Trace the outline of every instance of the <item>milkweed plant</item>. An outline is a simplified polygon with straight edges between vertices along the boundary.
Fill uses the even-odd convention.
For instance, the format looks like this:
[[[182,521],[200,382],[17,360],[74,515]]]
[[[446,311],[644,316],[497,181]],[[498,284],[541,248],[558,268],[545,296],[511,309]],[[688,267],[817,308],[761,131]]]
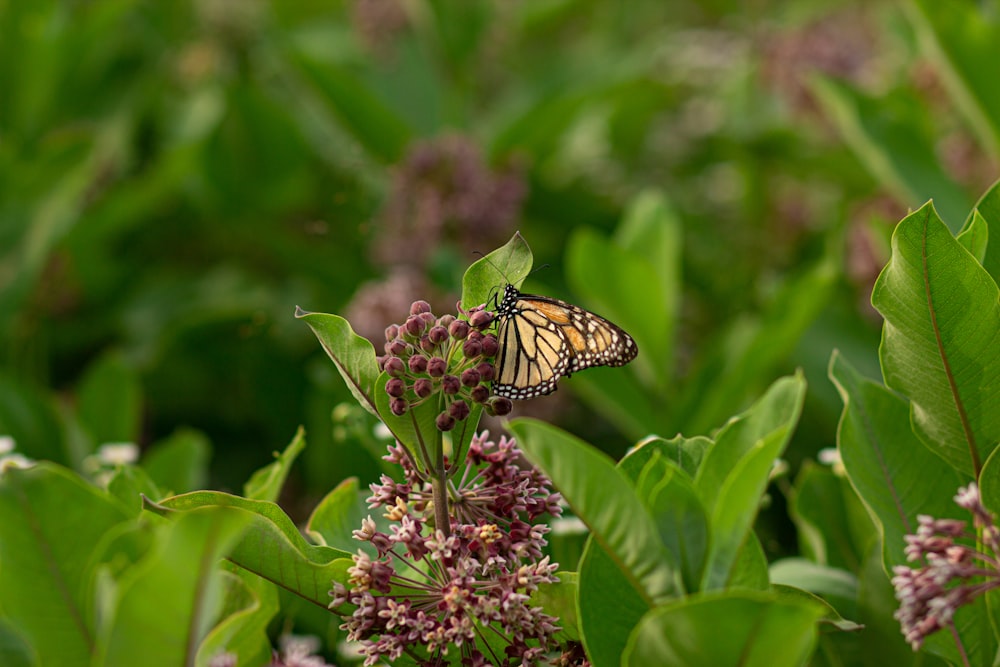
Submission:
[[[806,400],[805,372],[778,378],[742,411],[707,433],[676,435],[674,403],[697,409],[665,379],[679,287],[662,277],[674,274],[662,199],[640,197],[613,240],[579,245],[571,263],[595,280],[589,298],[632,335],[641,354],[630,365],[562,379],[635,442],[617,462],[578,437],[537,419],[513,418],[519,402],[493,392],[504,342],[497,339],[496,295],[531,271],[532,255],[520,234],[467,269],[455,311],[438,314],[423,300],[398,315],[376,347],[337,315],[296,311],[316,336],[366,418],[387,434],[379,480],[346,479],[324,497],[300,526],[276,503],[291,466],[306,445],[303,431],[237,494],[200,489],[193,461],[205,459],[207,444],[183,431],[145,455],[130,443],[106,443],[80,455],[78,471],[23,455],[13,437],[0,437],[0,651],[10,665],[198,665],[208,667],[267,665],[801,665],[825,660],[847,664],[991,664],[999,646],[990,615],[1000,580],[1000,466],[994,453],[1000,438],[1000,243],[1000,188],[993,187],[954,234],[929,203],[902,219],[892,236],[890,257],[874,286],[871,302],[884,320],[878,355],[882,379],[871,379],[835,350],[826,370],[843,403],[834,449],[787,479],[780,464]],[[799,538],[800,555],[769,562],[754,524],[769,488],[782,491]],[[708,375],[690,380],[706,401],[723,377]],[[655,283],[658,299],[630,308],[627,296]]]

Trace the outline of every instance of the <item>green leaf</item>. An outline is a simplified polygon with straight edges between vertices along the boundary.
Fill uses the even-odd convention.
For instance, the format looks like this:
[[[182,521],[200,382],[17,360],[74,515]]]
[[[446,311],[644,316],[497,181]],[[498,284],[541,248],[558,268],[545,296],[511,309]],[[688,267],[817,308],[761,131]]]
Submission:
[[[244,496],[250,499],[265,500],[273,502],[277,501],[282,488],[294,462],[305,446],[304,428],[299,427],[293,440],[284,451],[276,455],[277,460],[254,472],[250,479],[244,484]]]
[[[579,563],[578,614],[581,636],[588,657],[594,667],[616,667],[621,664],[621,656],[625,649],[629,635],[653,605],[634,588],[616,561],[592,536],[587,542]]]
[[[916,533],[918,514],[927,514],[935,517],[968,520],[968,514],[958,508],[952,500],[959,486],[968,481],[952,468],[941,465],[940,460],[912,433],[909,407],[905,401],[885,387],[860,376],[841,355],[834,353],[830,366],[830,375],[846,404],[838,429],[838,446],[847,475],[876,522],[882,538],[884,572],[898,565],[909,565],[903,551],[905,546],[904,535]],[[967,650],[974,650],[977,656],[990,655],[992,650],[983,644],[985,616],[977,617],[977,613],[958,614],[956,621]],[[943,641],[932,635],[927,648],[957,664],[961,659],[952,640]]]
[[[318,313],[309,313],[297,307],[295,317],[306,321],[337,368],[352,394],[363,407],[376,417],[381,418],[376,403],[375,386],[380,374],[376,358],[375,350],[370,341],[354,333],[348,321],[340,316]]]
[[[406,413],[400,416],[393,414],[390,407],[391,399],[384,389],[389,377],[384,371],[378,378],[375,387],[375,403],[385,425],[396,440],[406,447],[418,461],[425,460],[422,452],[427,452],[429,457],[433,457],[437,447],[441,447],[442,433],[436,426],[436,418],[444,408],[441,396],[435,401],[425,401],[414,407],[410,407]]]
[[[780,584],[775,584],[770,587],[770,592],[776,595],[779,599],[804,600],[824,606],[824,615],[820,622],[826,627],[822,629],[835,629],[841,632],[857,632],[865,629],[865,626],[844,618],[836,608],[823,598],[802,588]]]
[[[976,210],[974,210],[970,219],[970,223],[959,233],[956,239],[980,264],[983,264],[988,246],[988,239],[989,225],[983,216]]]
[[[836,474],[829,468],[805,461],[796,480],[790,504],[791,516],[798,530],[802,553],[819,564],[856,571],[866,550],[872,533],[871,524],[867,516],[860,517],[864,520],[859,527],[852,523],[857,515],[865,513],[845,476]]]
[[[89,366],[78,387],[78,416],[96,446],[105,443],[134,442],[138,440],[142,403],[142,393],[138,375],[120,353],[113,352],[104,355]]]
[[[326,495],[314,509],[307,523],[306,532],[315,542],[340,549],[346,552],[354,552],[358,547],[358,543],[352,536],[352,532],[359,529],[365,516],[364,507],[360,495],[360,486],[357,478],[352,477],[343,481]]]
[[[29,469],[8,469],[0,478],[0,559],[4,574],[0,578],[0,593],[5,621],[31,645],[41,665],[90,666],[96,642],[91,594],[94,572],[93,559],[104,536],[129,517],[124,509],[70,471],[51,463],[41,463]]]
[[[979,263],[954,239],[929,203],[900,222],[892,236],[892,256],[873,287],[872,302],[885,319],[880,354],[885,384],[911,399],[911,415],[917,433],[928,447],[965,475],[975,476],[1000,439],[1000,382],[995,381],[1000,375],[1000,298],[996,284]]]
[[[955,230],[968,211],[971,203],[962,188],[946,174],[938,162],[935,140],[925,129],[932,125],[927,116],[926,106],[917,99],[898,90],[872,98],[853,88],[830,78],[813,78],[811,89],[828,116],[835,124],[846,142],[872,175],[903,203],[912,207],[932,197]]]
[[[6,667],[34,667],[38,664],[38,657],[20,634],[4,619],[0,617],[0,663]]]
[[[465,273],[462,282],[462,308],[467,310],[488,302],[492,297],[497,295],[502,296],[502,290],[508,282],[518,288],[530,272],[533,261],[531,250],[520,233],[516,232],[506,244],[473,263]]]
[[[767,557],[757,535],[751,530],[741,546],[735,562],[732,567],[732,573],[726,585],[730,589],[767,590],[770,586]]]
[[[541,606],[544,612],[558,618],[558,625],[563,629],[554,637],[558,641],[580,641],[580,634],[578,624],[577,604],[578,576],[576,572],[559,571],[555,574],[559,581],[549,584],[543,584],[531,595],[530,606]]]
[[[976,212],[987,222],[987,226],[993,231],[994,243],[986,245],[986,251],[980,262],[991,276],[996,283],[1000,284],[1000,243],[994,239],[1000,239],[1000,181],[996,181],[987,191],[977,203],[974,210],[967,219],[963,230],[967,230],[974,222]]]
[[[189,511],[204,507],[222,506],[232,508],[249,516],[250,525],[228,556],[232,562],[323,608],[329,603],[331,582],[338,570],[334,563],[337,559],[350,558],[350,554],[333,548],[308,544],[289,517],[276,505],[270,502],[246,499],[219,492],[199,491],[166,499],[158,505],[166,510]]]
[[[216,562],[232,548],[249,522],[249,517],[229,509],[204,508],[179,516],[176,520],[160,527],[153,548],[137,565],[124,573],[113,589],[104,591],[113,598],[103,601],[101,606],[110,613],[103,620],[94,664],[140,664],[152,666],[193,665],[198,647],[217,619],[223,603],[223,575]]]
[[[677,594],[676,575],[669,561],[669,554],[660,542],[653,520],[626,477],[606,455],[567,433],[544,423],[529,419],[517,419],[508,424],[526,457],[552,480],[576,514],[590,529],[592,535],[615,561],[638,594],[649,603],[665,600]]]
[[[847,476],[875,520],[885,549],[885,568],[905,564],[903,535],[916,533],[918,514],[960,518],[960,512],[951,499],[963,481],[962,476],[950,468],[942,467],[936,456],[911,431],[908,404],[896,394],[881,385],[863,377],[838,352],[831,357],[829,374],[845,402],[837,433],[838,447]]]
[[[272,648],[267,631],[268,625],[279,610],[278,592],[275,585],[230,563],[223,563],[223,581],[227,588],[224,598],[225,606],[219,615],[222,620],[211,630],[199,647],[196,663],[198,667],[208,667],[212,657],[227,652],[237,655],[237,664],[266,664],[270,661]]]
[[[110,494],[121,502],[123,506],[130,509],[133,517],[137,517],[142,509],[142,496],[155,499],[162,497],[162,493],[143,468],[130,465],[122,465],[115,470],[108,482],[107,489]]]
[[[200,432],[189,429],[179,429],[167,438],[154,444],[143,457],[141,464],[151,478],[161,490],[175,494],[205,487],[207,483],[209,458],[211,454],[211,447],[207,438]]]
[[[661,607],[648,614],[630,638],[622,664],[645,667],[651,665],[669,665],[673,667],[715,665],[740,665],[744,667],[797,667],[805,663],[815,647],[817,635],[816,623],[824,614],[823,606],[804,600],[779,599],[774,594],[739,591],[725,594],[687,598]]]
[[[710,515],[711,537],[707,565],[700,590],[709,590],[726,586],[741,547],[751,529],[774,462],[783,452],[798,421],[805,393],[805,381],[800,371],[795,376],[780,379],[746,412],[729,422],[718,434],[715,445],[708,450],[695,479],[695,485]]]
[[[779,560],[772,563],[769,569],[770,580],[774,584],[801,589],[820,597],[834,608],[840,616],[850,618],[857,618],[856,600],[858,592],[858,582],[856,577],[848,571],[814,563],[803,558],[792,557]]]

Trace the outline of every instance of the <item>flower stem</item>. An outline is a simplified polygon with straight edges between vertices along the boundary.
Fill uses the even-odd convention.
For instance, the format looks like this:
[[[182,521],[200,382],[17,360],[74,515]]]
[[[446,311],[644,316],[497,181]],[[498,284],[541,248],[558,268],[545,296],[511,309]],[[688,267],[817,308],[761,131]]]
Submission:
[[[436,527],[447,537],[450,533],[450,525],[447,486],[447,473],[444,462],[444,451],[442,434],[438,432],[435,455],[436,459],[432,477],[432,489]]]

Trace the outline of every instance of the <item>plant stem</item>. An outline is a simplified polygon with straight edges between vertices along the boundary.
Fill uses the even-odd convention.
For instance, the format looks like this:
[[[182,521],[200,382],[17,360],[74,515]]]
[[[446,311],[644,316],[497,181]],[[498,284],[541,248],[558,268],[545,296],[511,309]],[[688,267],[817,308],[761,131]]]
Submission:
[[[436,527],[447,537],[450,533],[450,524],[447,487],[447,473],[444,462],[443,439],[439,432],[436,444],[436,458],[434,470],[432,476],[432,488]]]

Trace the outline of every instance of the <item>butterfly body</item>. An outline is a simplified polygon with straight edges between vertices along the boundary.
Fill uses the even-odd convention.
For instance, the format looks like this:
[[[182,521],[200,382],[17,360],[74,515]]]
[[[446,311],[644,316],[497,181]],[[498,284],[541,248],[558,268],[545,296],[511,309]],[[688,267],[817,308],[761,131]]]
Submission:
[[[523,400],[555,392],[558,380],[580,370],[595,366],[622,366],[636,357],[638,348],[631,336],[615,324],[587,310],[554,298],[520,293],[513,285],[508,284],[496,310],[499,351],[497,357],[497,374],[493,384],[494,394],[512,399]]]

